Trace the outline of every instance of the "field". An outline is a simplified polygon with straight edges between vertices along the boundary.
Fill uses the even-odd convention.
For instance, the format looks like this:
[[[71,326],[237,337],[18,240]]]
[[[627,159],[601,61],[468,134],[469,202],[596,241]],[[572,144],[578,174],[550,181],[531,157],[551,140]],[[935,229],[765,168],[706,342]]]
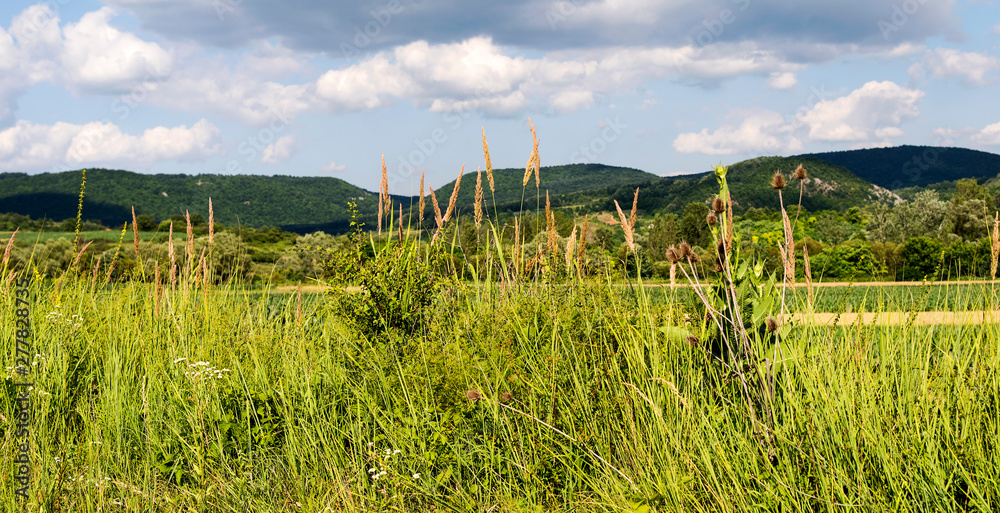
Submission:
[[[349,236],[354,251],[332,255],[333,279],[314,290],[261,288],[213,275],[211,244],[200,259],[193,244],[179,243],[169,259],[132,252],[137,264],[130,279],[102,280],[107,267],[73,268],[60,276],[42,277],[31,268],[0,267],[0,339],[9,361],[2,404],[4,454],[0,500],[8,511],[431,511],[997,511],[1000,503],[1000,326],[995,317],[960,323],[915,322],[921,312],[996,311],[996,283],[881,287],[847,285],[815,289],[781,286],[795,270],[769,275],[742,258],[726,234],[732,216],[716,205],[719,271],[698,277],[695,256],[683,244],[669,254],[680,283],[697,282],[699,287],[646,286],[639,271],[622,282],[609,274],[582,272],[572,235],[559,247],[551,225],[538,253],[526,252],[519,238],[486,223],[483,254],[463,261],[444,214],[436,231],[410,238],[357,230]],[[876,322],[858,313],[896,314],[894,322]],[[634,221],[618,211],[629,246]],[[724,167],[720,170],[720,198],[728,197]],[[813,322],[827,313],[839,322]]]

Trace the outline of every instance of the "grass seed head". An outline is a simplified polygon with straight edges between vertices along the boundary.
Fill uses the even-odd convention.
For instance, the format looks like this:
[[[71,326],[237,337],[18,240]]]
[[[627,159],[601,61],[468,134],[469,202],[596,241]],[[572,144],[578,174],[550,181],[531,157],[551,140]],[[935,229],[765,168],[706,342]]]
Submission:
[[[424,173],[422,172],[420,180],[419,193],[420,194],[418,204],[418,224],[422,224],[424,217],[425,206],[424,181]]]
[[[449,204],[444,216],[444,222],[448,222],[453,214],[455,207],[462,177],[464,172],[464,163],[461,168],[453,190],[449,200]]]
[[[474,208],[474,213],[475,225],[478,229],[481,225],[482,219],[483,188],[482,190],[482,172],[481,168],[477,170],[477,178],[474,199],[475,203]]]
[[[482,137],[483,147],[486,165],[486,169],[488,181],[490,186],[491,192],[495,194],[495,187],[493,174],[493,170],[488,146],[485,134],[485,130],[483,127],[482,132]]]

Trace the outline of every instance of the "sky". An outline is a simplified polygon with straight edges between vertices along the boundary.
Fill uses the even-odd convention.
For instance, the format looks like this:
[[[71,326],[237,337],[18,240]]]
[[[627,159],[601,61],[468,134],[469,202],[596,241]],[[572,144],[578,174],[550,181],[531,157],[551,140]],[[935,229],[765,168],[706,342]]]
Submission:
[[[481,140],[485,129],[494,168],[525,167],[532,149],[529,119],[537,132],[542,166],[592,162],[636,168],[660,175],[693,173],[763,155],[787,155],[907,144],[961,146],[1000,154],[1000,0],[512,0],[488,2],[464,0],[52,0],[39,4],[14,0],[0,3],[0,171],[40,173],[101,167],[155,173],[331,176],[377,191],[384,156],[392,194],[415,194],[422,173],[433,188],[484,165]]]

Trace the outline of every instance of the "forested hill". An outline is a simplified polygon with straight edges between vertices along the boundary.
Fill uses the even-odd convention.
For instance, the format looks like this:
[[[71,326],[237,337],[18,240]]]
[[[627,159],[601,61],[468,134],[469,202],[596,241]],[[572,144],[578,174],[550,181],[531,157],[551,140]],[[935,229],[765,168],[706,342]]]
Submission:
[[[940,182],[953,181],[964,178],[987,179],[1000,174],[1000,155],[965,148],[903,145],[898,147],[865,149],[845,151],[805,154],[792,158],[813,158],[825,161],[845,168],[861,178],[888,189],[898,189],[917,186],[922,187]]]
[[[524,169],[504,169],[494,170],[495,199],[498,209],[519,210],[522,194],[526,207],[533,210],[539,197],[543,203],[546,190],[555,201],[562,196],[583,194],[587,196],[602,195],[606,198],[617,189],[658,181],[661,177],[647,172],[631,168],[616,167],[599,164],[573,164],[569,165],[542,167],[539,172],[541,187],[536,187],[533,172],[527,184],[523,186]],[[472,205],[474,201],[476,174],[474,170],[472,173],[466,172],[462,179],[457,200],[458,205]],[[455,184],[454,180],[434,192],[439,202],[446,203]],[[487,177],[484,170],[483,175],[483,192],[486,203],[492,209],[494,198],[489,189]]]
[[[227,225],[269,226],[326,225],[333,229],[350,221],[346,202],[355,201],[363,214],[376,209],[378,196],[337,178],[321,177],[194,175],[149,175],[117,170],[93,169],[87,171],[83,218],[99,220],[107,226],[119,225],[131,219],[131,207],[135,206],[136,214],[146,214],[155,219],[162,220],[189,210],[208,217],[208,198],[212,198],[216,220]],[[58,173],[31,175],[20,173],[0,173],[0,212],[15,212],[33,217],[60,220],[76,216],[81,178],[80,170]]]
[[[822,210],[844,210],[851,207],[860,206],[879,198],[893,199],[889,191],[879,189],[845,169],[816,159],[793,157],[760,157],[729,165],[728,179],[736,210],[740,212],[750,208],[779,208],[779,197],[771,187],[771,179],[776,171],[782,171],[788,183],[784,192],[786,205],[798,202],[799,183],[792,178],[792,172],[801,163],[807,170],[808,176],[804,184],[802,206],[811,211]],[[707,203],[718,191],[718,183],[713,173],[702,174],[661,178],[640,191],[639,208],[646,212],[665,211],[679,213],[691,202]],[[623,188],[605,201],[604,209],[614,209],[612,198],[622,205],[631,205],[634,188]]]

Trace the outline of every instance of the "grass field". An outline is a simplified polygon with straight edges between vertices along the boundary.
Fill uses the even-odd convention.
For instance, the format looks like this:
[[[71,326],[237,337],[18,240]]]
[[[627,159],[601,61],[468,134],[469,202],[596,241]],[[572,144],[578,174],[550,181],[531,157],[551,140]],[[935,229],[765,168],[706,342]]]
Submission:
[[[105,267],[42,278],[33,267],[0,266],[0,347],[9,360],[1,401],[2,447],[0,502],[7,511],[88,512],[580,511],[998,511],[1000,502],[1000,325],[991,317],[959,323],[909,321],[929,311],[997,311],[996,284],[817,288],[812,302],[805,288],[782,288],[783,275],[766,273],[732,249],[725,168],[717,167],[721,198],[713,202],[718,271],[709,276],[694,276],[696,258],[684,244],[666,252],[681,280],[714,287],[647,287],[638,271],[624,283],[609,274],[583,275],[573,253],[575,231],[561,246],[552,224],[537,252],[525,251],[519,238],[485,225],[485,253],[462,260],[446,217],[434,204],[439,230],[414,239],[352,232],[353,249],[331,256],[332,279],[317,293],[249,286],[238,279],[215,279],[211,246],[202,259],[188,243],[166,257],[137,254],[134,275],[104,282]],[[633,219],[617,208],[631,253]],[[890,323],[851,314],[858,312],[897,317]],[[794,264],[785,263],[784,276],[795,276]],[[813,322],[828,313],[840,322]],[[788,228],[784,248],[795,249]]]

